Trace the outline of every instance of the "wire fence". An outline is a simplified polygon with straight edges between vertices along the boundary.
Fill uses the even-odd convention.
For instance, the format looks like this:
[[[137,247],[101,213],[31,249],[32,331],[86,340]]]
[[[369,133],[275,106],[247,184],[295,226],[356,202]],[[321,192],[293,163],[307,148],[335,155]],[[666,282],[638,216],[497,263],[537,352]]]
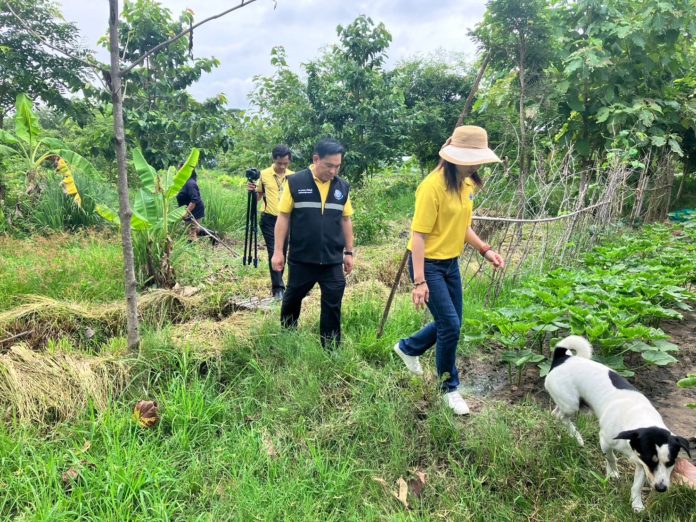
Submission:
[[[675,169],[673,159],[669,156],[654,158],[647,156],[633,168],[617,161],[615,165],[588,168],[585,172],[579,170],[568,154],[557,162],[554,173],[537,170],[522,190],[511,191],[508,165],[492,171],[484,189],[477,197],[478,201],[473,227],[477,234],[503,256],[506,262],[504,269],[494,271],[473,249],[467,248],[460,259],[464,289],[477,280],[483,280],[486,286],[485,302],[490,305],[498,299],[504,283],[513,283],[524,275],[540,273],[574,262],[593,247],[599,240],[613,233],[622,225],[632,225],[666,219],[671,199]]]

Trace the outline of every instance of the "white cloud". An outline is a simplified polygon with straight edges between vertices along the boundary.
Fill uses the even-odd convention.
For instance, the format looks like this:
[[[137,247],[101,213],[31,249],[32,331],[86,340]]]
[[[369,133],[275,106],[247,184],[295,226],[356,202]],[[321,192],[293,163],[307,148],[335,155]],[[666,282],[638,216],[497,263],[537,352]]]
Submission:
[[[485,9],[484,0],[276,0],[259,0],[221,18],[210,22],[194,32],[194,55],[203,57],[216,56],[221,62],[220,66],[191,87],[190,91],[198,99],[210,97],[224,91],[231,107],[247,107],[246,95],[252,88],[252,76],[271,74],[270,53],[272,46],[284,45],[290,65],[295,70],[299,70],[300,64],[315,59],[323,48],[337,42],[336,25],[349,25],[359,14],[366,14],[376,22],[383,22],[393,37],[389,51],[388,67],[413,55],[431,53],[439,49],[461,53],[473,60],[476,48],[466,34],[481,18]],[[108,18],[108,4],[93,0],[61,0],[65,19],[76,23],[88,47],[96,50],[96,41],[106,33]],[[163,0],[163,4],[176,16],[187,7],[193,9],[196,20],[200,21],[238,3],[227,0]],[[104,61],[109,59],[105,51],[100,51],[97,56]]]

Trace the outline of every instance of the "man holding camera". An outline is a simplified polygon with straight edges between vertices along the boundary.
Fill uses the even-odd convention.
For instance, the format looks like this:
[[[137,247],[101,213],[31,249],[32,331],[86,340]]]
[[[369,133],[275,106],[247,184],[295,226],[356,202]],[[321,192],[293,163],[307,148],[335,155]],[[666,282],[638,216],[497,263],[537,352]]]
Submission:
[[[287,181],[287,186],[281,198],[275,230],[275,249],[271,266],[278,272],[283,270],[285,259],[284,245],[289,233],[290,243],[288,263],[289,267],[288,285],[281,308],[281,323],[286,327],[296,327],[299,318],[302,300],[317,282],[321,287],[320,335],[322,346],[327,349],[335,347],[340,343],[341,331],[340,325],[342,299],[345,287],[345,274],[349,274],[353,267],[353,234],[351,218],[353,211],[349,196],[349,183],[337,176],[345,151],[341,144],[331,139],[323,139],[316,144],[313,155],[313,163],[310,167],[291,176]]]
[[[257,183],[249,182],[247,186],[249,191],[257,191],[257,201],[263,199],[264,205],[261,220],[261,229],[266,245],[269,263],[269,268],[272,285],[272,295],[278,300],[282,300],[285,289],[282,270],[274,271],[270,260],[273,258],[275,244],[274,231],[278,214],[279,203],[286,184],[286,177],[294,173],[287,168],[292,159],[291,150],[286,145],[277,145],[272,151],[272,165],[260,172],[260,177]],[[287,255],[288,243],[287,238],[282,245],[283,256]]]

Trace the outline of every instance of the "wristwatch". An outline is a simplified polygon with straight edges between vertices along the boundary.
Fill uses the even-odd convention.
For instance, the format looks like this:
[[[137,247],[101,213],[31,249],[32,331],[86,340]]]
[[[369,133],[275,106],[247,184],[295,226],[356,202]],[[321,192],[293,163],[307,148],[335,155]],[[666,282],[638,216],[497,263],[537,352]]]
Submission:
[[[353,256],[353,252],[351,251],[344,251],[343,254],[345,256]]]

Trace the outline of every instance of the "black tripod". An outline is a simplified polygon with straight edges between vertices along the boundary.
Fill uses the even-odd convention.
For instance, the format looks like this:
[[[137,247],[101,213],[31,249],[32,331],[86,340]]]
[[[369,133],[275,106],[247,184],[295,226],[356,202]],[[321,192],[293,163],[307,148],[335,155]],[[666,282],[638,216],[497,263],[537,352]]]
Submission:
[[[258,267],[258,236],[257,199],[255,191],[248,191],[246,220],[245,231],[245,240],[243,260],[244,265],[252,265],[252,246],[253,248],[253,263],[254,267]],[[246,176],[249,182],[254,183],[258,180],[260,174],[257,169],[247,169]]]

